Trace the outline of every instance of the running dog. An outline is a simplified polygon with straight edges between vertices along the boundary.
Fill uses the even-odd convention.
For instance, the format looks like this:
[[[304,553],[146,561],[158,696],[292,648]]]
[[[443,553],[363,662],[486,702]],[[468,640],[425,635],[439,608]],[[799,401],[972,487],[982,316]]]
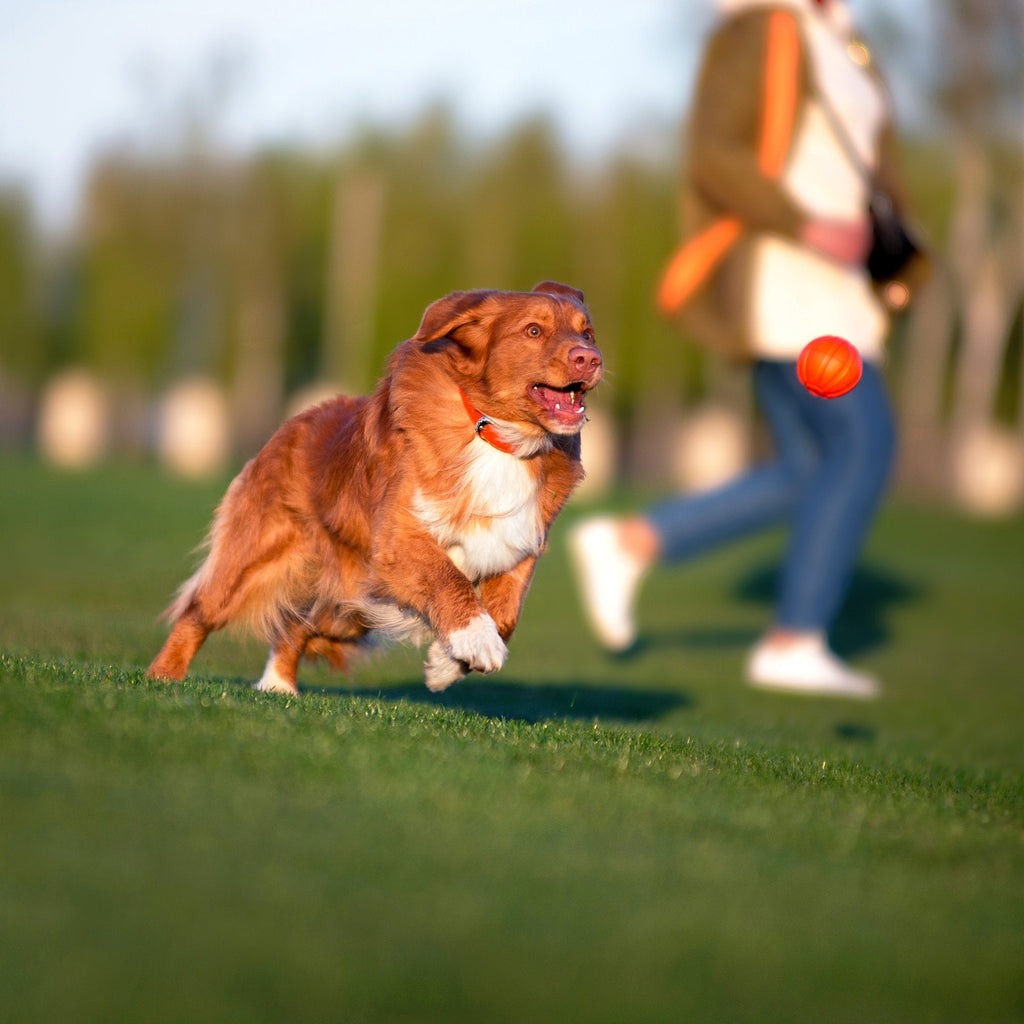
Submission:
[[[424,679],[429,690],[442,690],[471,672],[490,673],[501,668],[550,527],[582,476],[580,432],[586,418],[586,395],[602,378],[604,368],[582,292],[548,281],[530,292],[456,291],[428,306],[416,334],[396,348],[374,393],[360,397],[339,396],[287,420],[231,483],[209,529],[207,557],[165,613],[174,628],[148,671],[152,678],[181,680],[209,632],[240,623],[268,641],[272,651],[257,689],[296,694],[300,659],[323,657],[343,672],[351,654],[384,639],[429,643]]]

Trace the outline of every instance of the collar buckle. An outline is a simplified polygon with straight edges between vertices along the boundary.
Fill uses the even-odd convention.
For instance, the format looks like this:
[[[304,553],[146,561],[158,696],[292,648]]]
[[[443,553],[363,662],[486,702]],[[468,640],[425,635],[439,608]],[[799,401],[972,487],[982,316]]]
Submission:
[[[508,454],[515,454],[515,447],[502,439],[497,433],[491,418],[484,414],[473,406],[460,385],[458,389],[465,409],[474,426],[475,434],[482,440],[501,452]]]

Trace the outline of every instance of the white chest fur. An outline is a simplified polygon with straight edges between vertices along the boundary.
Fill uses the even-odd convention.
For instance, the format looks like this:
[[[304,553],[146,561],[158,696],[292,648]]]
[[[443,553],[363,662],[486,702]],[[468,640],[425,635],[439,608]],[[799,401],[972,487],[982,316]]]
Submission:
[[[538,500],[539,482],[519,459],[494,449],[487,444],[474,442],[467,450],[466,462],[460,477],[460,487],[468,501],[468,516],[453,517],[454,510],[466,504],[457,499],[451,502],[427,497],[419,491],[415,499],[415,512],[420,521],[447,551],[453,561],[472,582],[508,571],[527,556],[539,554],[544,540]]]

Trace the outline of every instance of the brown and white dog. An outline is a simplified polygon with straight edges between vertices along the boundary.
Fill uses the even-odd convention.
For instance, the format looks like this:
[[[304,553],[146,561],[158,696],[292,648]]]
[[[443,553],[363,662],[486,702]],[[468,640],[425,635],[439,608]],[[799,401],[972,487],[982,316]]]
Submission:
[[[602,378],[603,366],[582,292],[546,281],[530,292],[470,291],[453,293],[427,307],[416,335],[397,347],[376,390],[366,397],[336,397],[287,421],[231,483],[210,529],[208,556],[166,613],[174,628],[149,670],[150,677],[181,680],[208,633],[241,622],[271,643],[271,654],[258,689],[295,693],[300,658],[322,656],[343,671],[347,655],[380,639],[432,641],[424,668],[427,688],[440,691],[472,671],[490,673],[501,668],[549,528],[582,475],[579,433],[585,419],[585,395]]]

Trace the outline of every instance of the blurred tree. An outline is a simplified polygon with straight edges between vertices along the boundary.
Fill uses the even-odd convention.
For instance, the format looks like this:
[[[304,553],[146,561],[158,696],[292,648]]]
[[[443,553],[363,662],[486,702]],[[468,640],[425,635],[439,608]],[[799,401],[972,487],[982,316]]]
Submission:
[[[380,247],[376,257],[378,287],[373,308],[369,312],[375,325],[372,348],[365,358],[362,389],[370,387],[382,371],[386,358],[397,343],[415,333],[425,307],[436,298],[466,284],[459,272],[461,247],[457,223],[457,210],[469,176],[468,157],[449,111],[443,105],[431,108],[404,133],[391,135],[363,130],[352,148],[352,160],[362,175],[374,167],[386,198],[380,213]]]
[[[335,161],[293,150],[278,149],[262,153],[255,160],[254,174],[264,182],[264,192],[272,196],[277,210],[275,243],[282,266],[286,311],[283,387],[287,393],[306,387],[321,373],[321,352],[324,340],[326,265]]]
[[[24,380],[37,379],[42,368],[43,354],[39,345],[40,335],[38,315],[34,307],[35,275],[32,264],[35,248],[28,206],[24,196],[14,190],[0,191],[0,373],[12,374]]]
[[[380,268],[385,209],[388,187],[382,169],[370,166],[342,167],[337,175],[330,215],[324,296],[324,324],[322,378],[350,391],[366,389],[379,369],[368,365],[368,357],[374,350],[375,314],[381,291]]]
[[[231,278],[229,335],[231,342],[231,401],[236,444],[243,455],[254,455],[281,421],[284,404],[285,356],[288,309],[286,289],[287,239],[286,221],[288,217],[287,194],[279,187],[280,181],[256,161],[238,183],[228,206],[227,227],[229,239],[223,258]]]
[[[923,147],[929,162],[911,177],[919,205],[933,212],[932,235],[940,254],[932,282],[921,297],[912,325],[903,377],[904,458],[900,477],[912,486],[936,494],[951,485],[965,502],[975,503],[974,492],[999,490],[1012,502],[1012,491],[1024,488],[1024,417],[1021,406],[1021,312],[1024,296],[1024,88],[1021,46],[1024,41],[1024,8],[1015,0],[949,0],[928,10],[933,22],[930,57],[922,66],[922,92],[929,97],[943,130],[943,145]],[[997,421],[1016,422],[1014,440]]]
[[[133,157],[109,155],[94,169],[86,189],[80,243],[81,299],[79,309],[80,354],[94,369],[114,377],[136,373],[152,388],[164,377],[219,370],[222,365],[223,270],[215,257],[222,228],[222,196],[229,186],[212,167],[187,163],[145,163]]]
[[[946,0],[940,22],[947,57],[936,93],[952,129],[956,176],[950,258],[963,316],[963,339],[958,368],[953,425],[956,432],[968,431],[977,424],[989,422],[993,417],[1009,332],[1024,295],[1024,110],[1024,66],[1021,61],[1021,47],[1024,43],[1024,7],[1016,0]]]

